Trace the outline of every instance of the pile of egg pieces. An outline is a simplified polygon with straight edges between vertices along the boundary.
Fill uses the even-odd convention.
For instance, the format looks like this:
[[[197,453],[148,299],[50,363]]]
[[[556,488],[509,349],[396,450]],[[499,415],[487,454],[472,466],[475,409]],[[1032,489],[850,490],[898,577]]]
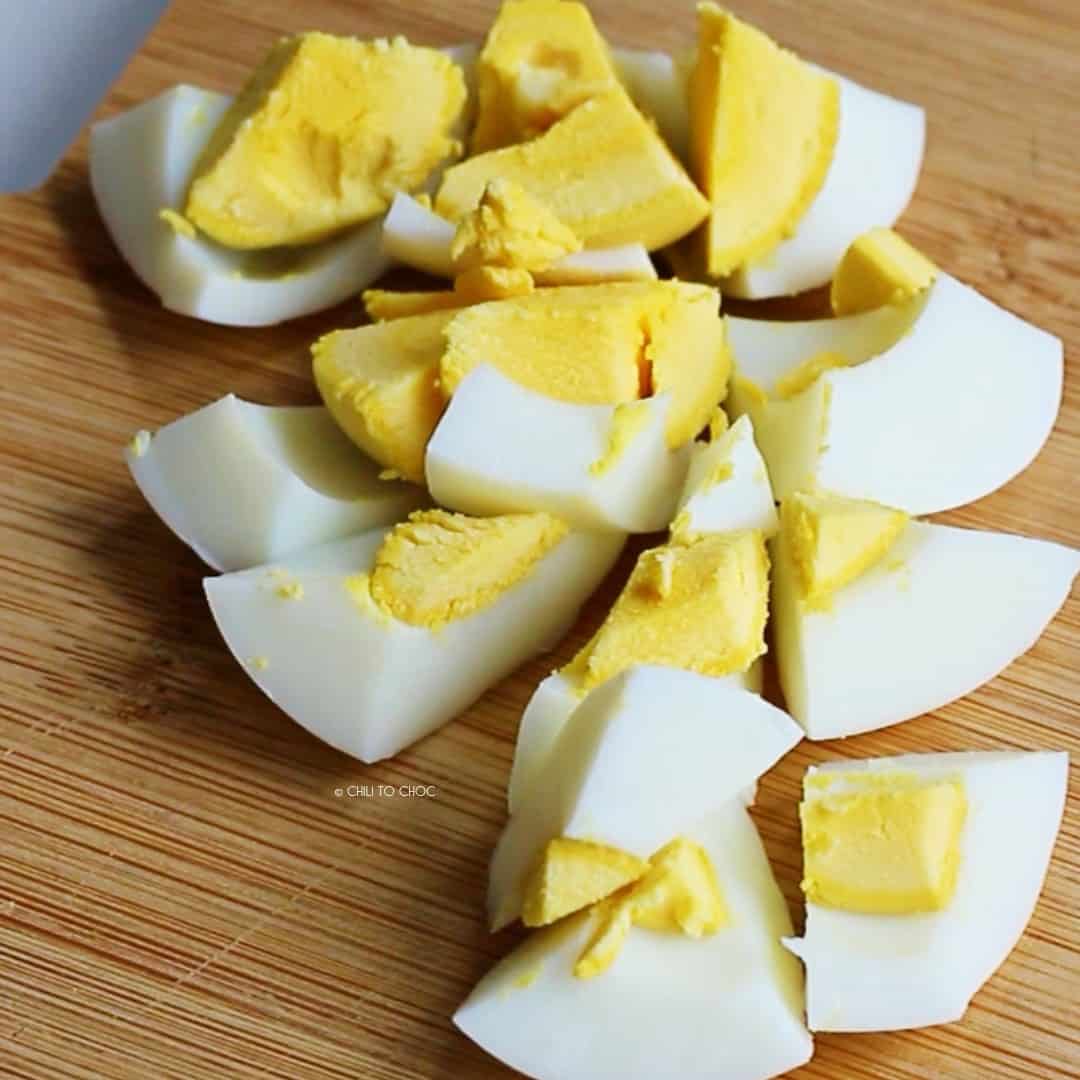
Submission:
[[[205,579],[210,608],[231,651],[264,692],[310,732],[367,763],[393,754],[443,724],[530,656],[556,647],[632,534],[670,527],[668,542],[643,552],[606,622],[573,661],[540,683],[521,720],[509,791],[510,818],[492,860],[488,912],[493,930],[521,918],[538,930],[482,980],[454,1018],[461,1029],[500,1059],[534,1077],[775,1076],[811,1058],[811,1031],[883,1031],[954,1021],[1019,938],[1037,900],[1063,810],[1068,761],[1063,753],[958,753],[837,762],[809,770],[803,797],[807,929],[798,940],[749,814],[757,779],[800,740],[847,736],[901,722],[969,693],[1030,647],[1070,593],[1078,553],[1054,544],[914,519],[983,497],[1027,467],[1051,432],[1061,395],[1062,344],[933,267],[888,230],[912,195],[923,151],[923,112],[837,77],[839,118],[826,173],[795,225],[766,255],[723,273],[723,292],[753,300],[833,283],[833,318],[791,323],[722,316],[729,389],[704,438],[673,446],[663,436],[675,394],[658,393],[621,443],[622,406],[558,401],[483,363],[463,372],[410,469],[384,458],[320,382],[328,407],[263,407],[228,396],[130,444],[126,460],[148,503],[219,576]],[[395,194],[386,214],[291,253],[229,250],[180,220],[191,175],[230,99],[180,86],[93,129],[90,171],[101,211],[121,252],[168,308],[216,323],[262,326],[334,305],[397,264],[453,278],[455,225],[405,191]],[[694,167],[685,64],[659,53],[612,52],[620,80],[676,156]],[[649,251],[679,238],[627,238],[567,255],[535,275],[547,287],[657,281]],[[759,696],[770,587],[775,655],[787,713]],[[381,571],[435,591],[388,611],[373,584]],[[500,23],[531,8],[573,8],[571,34],[596,33],[581,5],[526,0],[503,7]],[[407,338],[424,301],[373,293]],[[485,61],[463,47],[447,50],[475,96]],[[375,326],[346,332],[349,350],[372,349]],[[447,317],[430,320],[438,362]],[[724,16],[704,5],[702,36]],[[670,261],[689,268],[685,244]],[[424,183],[437,190],[445,162]]]

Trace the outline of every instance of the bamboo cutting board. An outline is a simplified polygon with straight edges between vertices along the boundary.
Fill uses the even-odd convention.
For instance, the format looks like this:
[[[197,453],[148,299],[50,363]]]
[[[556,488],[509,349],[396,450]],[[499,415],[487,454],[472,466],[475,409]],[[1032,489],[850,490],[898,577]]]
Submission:
[[[275,405],[313,402],[306,347],[320,332],[359,321],[357,303],[280,328],[250,331],[202,325],[164,311],[130,273],[108,240],[88,190],[84,135],[41,192],[0,200],[0,666],[0,1075],[48,1078],[492,1078],[510,1075],[455,1032],[448,1018],[473,983],[513,941],[485,934],[481,913],[486,861],[504,817],[504,793],[518,714],[537,680],[578,646],[619,588],[616,574],[565,646],[495,688],[464,716],[394,760],[367,768],[316,742],[264,700],[229,658],[204,607],[201,564],[147,510],[122,465],[119,448],[137,427],[155,427],[228,391]],[[929,110],[926,169],[901,229],[943,267],[1080,350],[1075,270],[1080,241],[1080,8],[1063,0],[907,0],[742,0],[737,10],[816,61]],[[958,1025],[903,1034],[824,1036],[798,1080],[998,1080],[1079,1076],[1080,817],[1074,789],[1043,896],[1025,938]],[[973,748],[1066,748],[1077,754],[1079,603],[1073,598],[1030,654],[969,698],[924,718],[841,745],[804,743],[764,779],[755,813],[780,882],[797,913],[799,858],[796,800],[806,764],[836,756]],[[277,34],[311,28],[368,36],[400,32],[434,45],[483,36],[495,2],[431,0],[393,5],[340,0],[178,0],[99,110],[105,116],[184,80],[232,92]],[[1079,544],[1080,378],[1070,372],[1058,426],[1036,463],[1003,490],[944,519]],[[683,0],[596,0],[600,27],[619,44],[676,50],[692,40],[693,6]],[[348,785],[434,785],[430,796],[349,797]]]

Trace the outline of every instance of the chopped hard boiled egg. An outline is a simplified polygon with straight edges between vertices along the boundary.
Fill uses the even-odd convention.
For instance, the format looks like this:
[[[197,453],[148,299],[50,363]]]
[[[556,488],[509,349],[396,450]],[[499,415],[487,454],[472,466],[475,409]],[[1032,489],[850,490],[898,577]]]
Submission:
[[[424,450],[446,404],[438,383],[438,363],[445,346],[444,330],[457,312],[449,310],[401,318],[351,330],[335,331],[320,338],[312,347],[314,381],[325,404],[346,435],[381,464],[413,483],[424,483]]]
[[[271,561],[299,549],[401,519],[424,499],[419,489],[379,479],[378,468],[344,437],[325,409],[318,407],[268,407],[245,402],[229,395],[169,424],[153,435],[141,431],[124,454],[134,479],[145,499],[171,530],[215,570],[236,570]]]
[[[998,488],[1030,463],[1047,438],[1056,418],[1061,392],[1063,360],[1060,340],[1007,312],[949,276],[941,273],[924,295],[910,302],[922,305],[910,330],[890,347],[864,363],[826,370],[804,390],[785,400],[772,400],[751,409],[758,445],[766,461],[775,494],[781,500],[795,490],[816,489],[890,505],[912,514],[932,513],[973,501]],[[870,320],[873,312],[852,319]],[[828,319],[820,332],[828,335]]]
[[[901,518],[867,510],[864,529],[860,510],[853,521],[847,501],[818,499],[836,512],[810,511],[809,522],[820,530],[814,542],[799,534],[805,523],[783,512],[781,531],[773,542],[773,630],[778,670],[787,708],[812,739],[828,739],[877,729],[929,712],[978,688],[1032,646],[1067,596],[1080,565],[1080,554],[1071,549],[1039,540],[910,521],[882,553]],[[825,610],[819,610],[820,585],[836,585]]]
[[[572,404],[525,388],[485,363],[464,376],[428,443],[425,461],[426,483],[437,502],[466,512],[484,514],[535,509],[561,514],[580,528],[606,528],[629,532],[648,532],[664,528],[672,516],[687,466],[689,448],[668,449],[666,433],[672,404],[670,393],[615,405]]]
[[[469,149],[475,154],[532,139],[587,99],[619,85],[607,45],[596,29],[586,4],[564,0],[504,0],[490,29],[476,65],[478,102],[476,124]]]
[[[225,247],[247,249],[312,243],[348,227],[364,223],[387,209],[396,191],[420,188],[439,164],[459,150],[452,135],[466,103],[466,84],[461,69],[441,51],[411,45],[402,37],[364,41],[321,33],[307,33],[279,40],[219,122],[195,166],[185,205],[185,217]]]
[[[879,227],[861,235],[851,244],[838,265],[831,286],[830,301],[834,315],[843,316],[885,306],[902,304],[931,287],[938,271],[930,260],[891,229]]]
[[[683,63],[665,52],[615,48],[612,55],[620,79],[638,108],[655,123],[662,137],[678,159],[685,164],[689,159],[689,125],[687,101],[687,83],[689,63]]]
[[[554,124],[547,132],[528,142],[482,153],[447,170],[435,200],[436,211],[455,223],[475,207],[486,184],[495,177],[514,181],[543,203],[591,249],[640,242],[650,251],[671,243],[693,230],[707,215],[707,203],[658,134],[620,87],[588,99]]]
[[[745,530],[757,530],[767,537],[776,532],[778,520],[766,468],[754,441],[753,426],[748,416],[741,416],[732,426],[707,444],[695,443],[691,450],[691,458],[677,513],[671,524],[672,533],[690,535]]]
[[[711,868],[716,891],[699,883],[690,889],[691,913],[705,912],[715,930],[698,938],[638,924],[623,935],[613,967],[591,979],[574,975],[582,953],[588,951],[607,914],[603,903],[533,934],[483,978],[454,1016],[454,1022],[466,1035],[507,1065],[539,1080],[620,1080],[632,1076],[725,1077],[760,1080],[797,1068],[809,1059],[814,1048],[803,1023],[803,979],[797,962],[779,943],[791,930],[790,916],[750,817],[738,802],[730,802],[678,827],[681,840],[672,854],[700,862],[693,849],[701,851]],[[665,776],[659,769],[648,773],[640,788],[626,789],[627,806],[662,796]],[[672,914],[663,896],[659,905],[649,905],[657,922],[668,924]],[[677,714],[661,708],[654,720],[662,726]],[[719,893],[726,919],[717,916],[715,892]]]
[[[763,33],[709,2],[698,5],[698,52],[689,85],[690,155],[693,175],[710,203],[710,211],[699,238],[704,270],[711,278],[722,278],[769,255],[783,239],[791,235],[823,185],[832,160],[839,123],[839,89],[836,81],[780,48]]]
[[[231,651],[260,688],[298,723],[329,744],[366,762],[392,755],[446,722],[526,659],[553,646],[572,623],[582,603],[614,564],[624,540],[620,534],[569,532],[565,524],[545,514],[471,519],[441,511],[422,511],[389,532],[379,530],[298,553],[271,565],[204,581],[213,616]],[[265,663],[248,665],[250,657],[262,657]]]
[[[1064,807],[1068,762],[1066,753],[974,752],[912,755],[859,761],[840,761],[809,769],[802,806],[807,914],[804,937],[785,942],[806,964],[808,1024],[812,1030],[845,1031],[897,1030],[960,1020],[972,996],[1009,954],[1031,916],[1043,882]]]
[[[378,223],[373,221],[322,243],[292,250],[242,252],[227,250],[195,232],[176,209],[182,206],[191,172],[214,127],[229,108],[230,98],[188,86],[179,86],[128,111],[94,124],[90,136],[90,179],[97,204],[115,244],[136,274],[170,310],[211,322],[239,326],[268,325],[330,307],[364,287],[387,269],[389,263],[382,253]]]
[[[406,194],[398,193],[384,221],[382,236],[383,249],[386,255],[404,264],[436,276],[450,278],[456,276],[451,250],[456,232],[454,225]],[[642,243],[634,242],[619,246],[579,251],[566,255],[545,269],[532,271],[535,282],[543,286],[596,284],[607,282],[657,280],[657,273]]]
[[[489,883],[488,912],[494,930],[519,917],[529,874],[549,841],[556,837],[590,840],[645,858],[685,830],[685,826],[737,796],[799,740],[801,734],[790,718],[755,694],[694,672],[646,665],[632,666],[587,695],[564,725],[514,811],[495,849]]]

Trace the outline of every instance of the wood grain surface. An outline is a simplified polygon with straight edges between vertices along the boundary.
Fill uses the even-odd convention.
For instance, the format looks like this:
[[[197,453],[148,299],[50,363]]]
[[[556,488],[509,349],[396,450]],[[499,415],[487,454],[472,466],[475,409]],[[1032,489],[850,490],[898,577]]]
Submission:
[[[46,1078],[491,1078],[510,1075],[456,1032],[448,1018],[479,976],[512,945],[513,935],[488,936],[481,917],[486,861],[504,818],[504,795],[518,715],[537,679],[572,653],[608,605],[627,569],[626,559],[558,654],[527,665],[446,728],[388,762],[367,768],[316,742],[264,699],[228,656],[203,603],[201,565],[145,507],[121,462],[120,448],[136,427],[156,427],[227,392],[274,405],[315,401],[306,347],[322,331],[359,322],[357,303],[277,329],[242,330],[203,325],[166,312],[134,278],[110,242],[88,191],[85,133],[41,191],[0,201],[0,1076]],[[741,0],[737,10],[816,61],[929,110],[926,168],[901,230],[947,269],[1011,310],[1065,338],[1070,365],[1059,423],[1037,462],[1004,489],[943,519],[1079,544],[1080,378],[1071,361],[1080,348],[1077,272],[1080,243],[1080,6],[1067,0]],[[1078,1077],[1080,827],[1076,778],[1044,894],[1024,939],[958,1024],[913,1033],[822,1037],[800,1080]],[[840,743],[803,744],[764,779],[755,816],[797,920],[800,858],[795,802],[806,764],[838,756],[976,748],[1065,748],[1077,755],[1079,605],[1074,597],[1030,653],[968,699],[893,729]],[[231,92],[278,34],[310,28],[367,36],[399,32],[433,45],[482,36],[495,2],[439,0],[393,4],[328,0],[178,0],[98,111],[104,117],[184,80]],[[596,0],[597,21],[615,43],[677,49],[693,38],[693,7],[687,0]],[[357,783],[435,785],[434,798],[351,798],[336,791]]]

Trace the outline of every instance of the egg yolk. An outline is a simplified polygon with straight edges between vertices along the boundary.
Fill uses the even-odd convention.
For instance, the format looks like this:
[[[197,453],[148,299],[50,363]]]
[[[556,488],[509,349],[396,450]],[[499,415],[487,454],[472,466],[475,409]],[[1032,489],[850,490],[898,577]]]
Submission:
[[[848,248],[835,271],[831,288],[831,305],[835,316],[848,315],[888,305],[902,304],[930,287],[939,271],[933,263],[892,229],[876,228],[858,237]]]
[[[230,248],[249,249],[309,243],[368,220],[386,209],[396,191],[418,188],[438,164],[458,148],[451,134],[467,99],[463,71],[439,50],[411,46],[402,37],[365,42],[321,33],[307,33],[281,40],[262,63],[215,130],[194,169],[184,215],[213,239]]]
[[[839,128],[839,87],[835,80],[811,67],[760,32],[709,2],[698,6],[698,46],[689,92],[691,171],[712,207],[700,238],[705,273],[719,278],[766,255],[793,231],[822,186],[830,166]]]
[[[650,858],[647,871],[631,885],[598,906],[599,923],[591,939],[577,960],[573,973],[580,978],[590,978],[605,972],[615,960],[633,925],[655,931],[679,933],[695,938],[711,935],[730,923],[730,916],[713,867],[706,851],[699,844],[679,836]]]
[[[613,247],[638,242],[650,250],[668,245],[700,225],[708,211],[708,204],[657,132],[622,89],[613,89],[584,101],[536,139],[474,156],[447,169],[435,201],[436,212],[455,223],[476,207],[487,183],[498,177],[515,183],[546,207],[589,248]]]
[[[966,792],[961,778],[927,778],[908,773],[828,772],[808,776],[800,809],[804,851],[804,878],[801,886],[809,902],[856,912],[876,914],[911,914],[940,911],[949,905],[955,892],[960,862],[960,840],[967,812]]]
[[[571,838],[556,837],[547,844],[525,884],[522,908],[522,922],[529,927],[544,926],[604,898],[641,877],[649,868],[648,862],[618,848]]]
[[[764,633],[768,604],[768,559],[762,534],[748,531],[673,538],[668,544],[641,553],[627,584],[598,631],[563,671],[582,693],[637,664],[656,664],[717,676],[743,671],[765,651]]]
[[[786,553],[794,564],[806,603],[811,608],[826,609],[834,593],[852,582],[881,560],[904,530],[909,519],[905,513],[873,502],[823,494],[795,493],[783,501],[780,514]]]
[[[388,532],[376,554],[367,585],[374,604],[390,616],[405,623],[435,629],[485,609],[530,573],[536,564],[567,536],[568,526],[562,520],[545,513],[513,514],[487,518],[475,518],[442,510],[419,510]]]

